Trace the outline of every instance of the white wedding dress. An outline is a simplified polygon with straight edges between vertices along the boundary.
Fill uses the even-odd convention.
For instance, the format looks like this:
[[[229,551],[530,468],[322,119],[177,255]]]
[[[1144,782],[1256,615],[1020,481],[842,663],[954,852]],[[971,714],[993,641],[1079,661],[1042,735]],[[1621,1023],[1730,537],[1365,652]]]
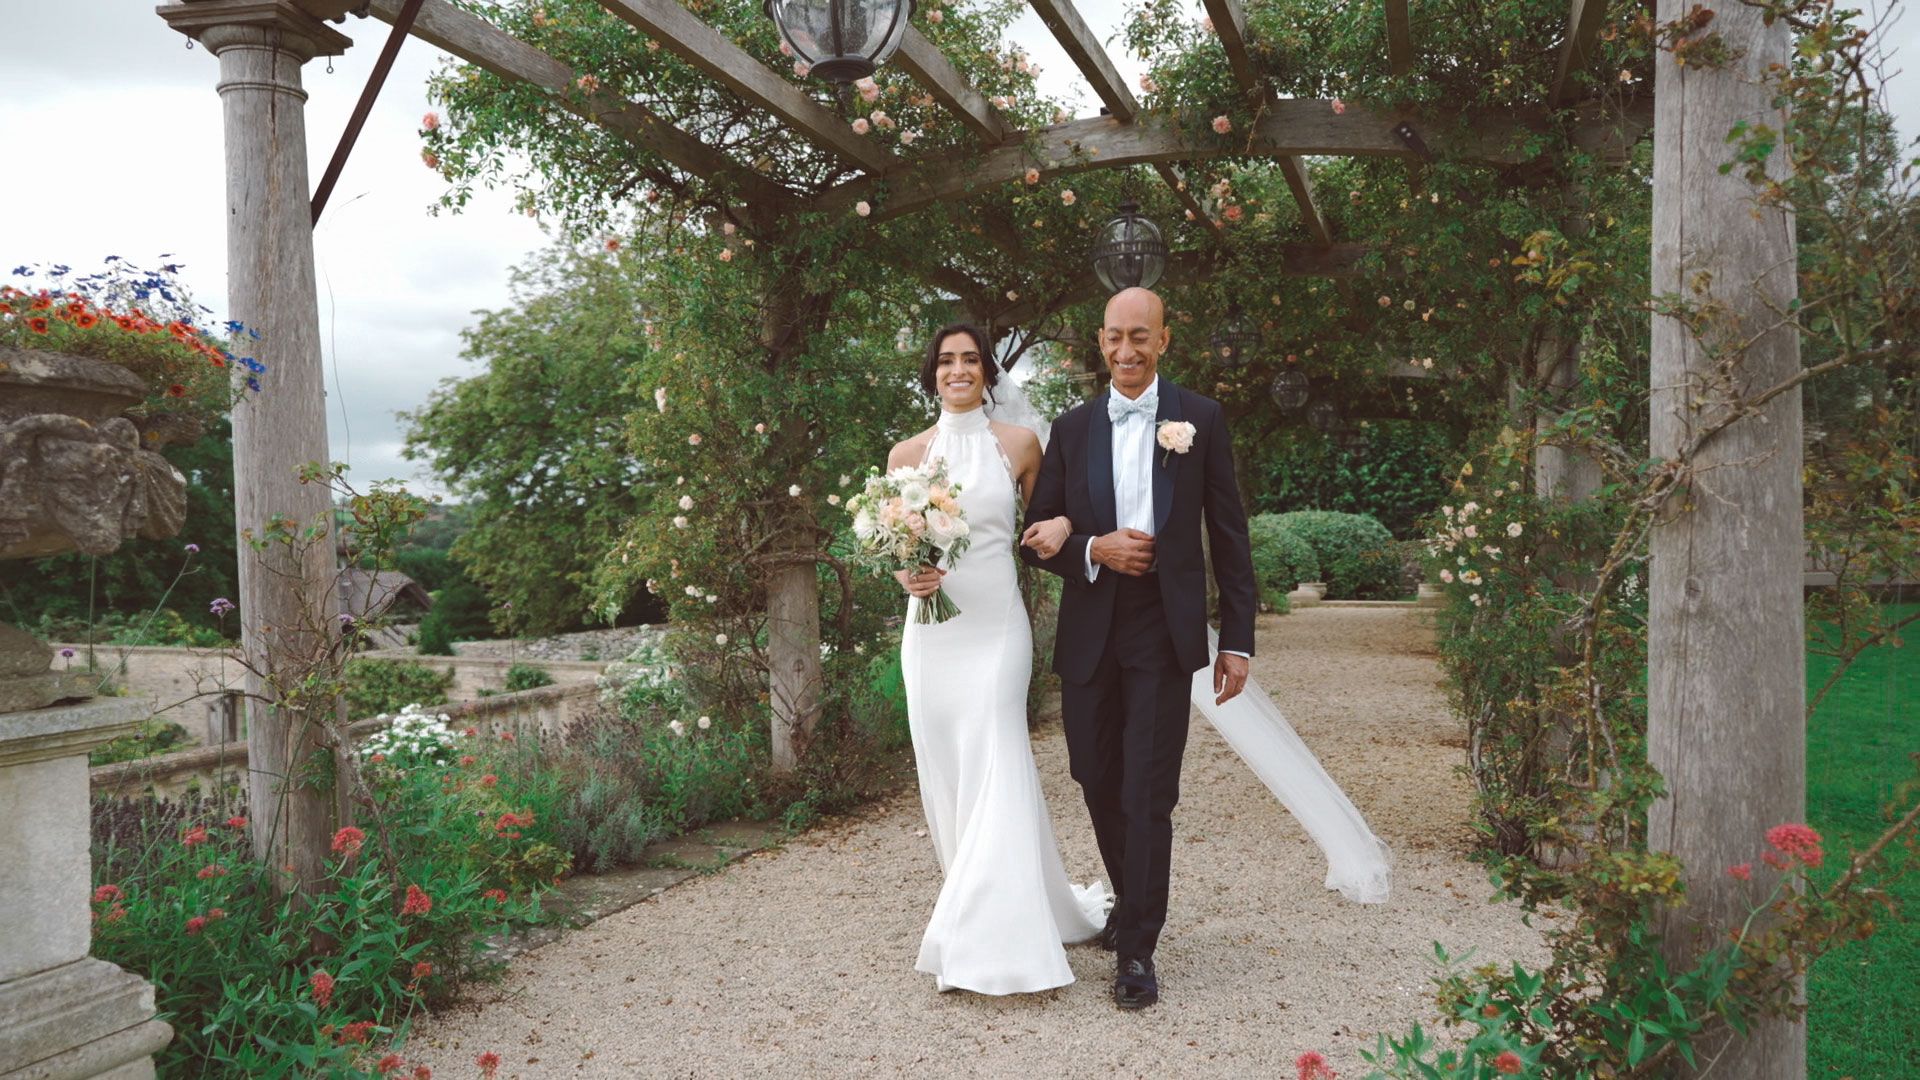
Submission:
[[[961,613],[941,624],[917,623],[919,599],[910,597],[902,645],[902,664],[912,740],[926,820],[945,877],[921,944],[915,969],[935,976],[937,987],[1000,995],[1045,990],[1074,982],[1063,946],[1098,934],[1111,898],[1103,887],[1073,885],[1063,867],[1029,741],[1026,704],[1033,659],[1030,627],[1016,578],[1017,492],[1009,465],[984,410],[941,414],[927,459],[944,458],[970,530],[971,544],[941,584]]]

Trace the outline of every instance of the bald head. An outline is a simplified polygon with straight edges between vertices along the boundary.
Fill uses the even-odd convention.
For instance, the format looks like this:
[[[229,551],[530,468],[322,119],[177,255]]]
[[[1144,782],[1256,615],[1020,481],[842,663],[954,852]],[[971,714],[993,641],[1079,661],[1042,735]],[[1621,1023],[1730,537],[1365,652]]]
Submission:
[[[1153,291],[1133,286],[1116,294],[1107,303],[1104,325],[1099,338],[1101,351],[1111,372],[1113,389],[1131,400],[1152,385],[1156,377],[1158,359],[1168,346],[1170,335],[1165,323],[1163,302]]]

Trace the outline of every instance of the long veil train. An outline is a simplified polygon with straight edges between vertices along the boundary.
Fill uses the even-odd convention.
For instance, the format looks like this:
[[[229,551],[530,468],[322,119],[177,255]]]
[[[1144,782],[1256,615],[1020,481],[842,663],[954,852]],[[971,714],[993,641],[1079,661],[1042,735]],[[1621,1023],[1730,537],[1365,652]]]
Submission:
[[[1325,887],[1339,891],[1348,901],[1381,904],[1388,899],[1391,878],[1389,849],[1369,828],[1363,816],[1329,775],[1256,680],[1250,677],[1242,693],[1223,705],[1215,705],[1211,666],[1194,674],[1191,695],[1196,708],[1292,814],[1322,851],[1328,863]],[[1217,654],[1218,634],[1209,626],[1209,657]]]

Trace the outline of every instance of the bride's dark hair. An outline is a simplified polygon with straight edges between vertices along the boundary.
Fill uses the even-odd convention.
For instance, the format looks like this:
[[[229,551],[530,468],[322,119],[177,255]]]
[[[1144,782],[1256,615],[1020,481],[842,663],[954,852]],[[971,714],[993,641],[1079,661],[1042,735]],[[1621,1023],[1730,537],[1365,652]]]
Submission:
[[[929,342],[920,372],[920,383],[926,395],[937,399],[939,395],[936,380],[940,345],[946,338],[955,334],[966,334],[972,338],[982,359],[982,367],[986,396],[992,400],[992,390],[1001,374],[986,332],[976,325],[962,322],[950,324],[937,331]]]

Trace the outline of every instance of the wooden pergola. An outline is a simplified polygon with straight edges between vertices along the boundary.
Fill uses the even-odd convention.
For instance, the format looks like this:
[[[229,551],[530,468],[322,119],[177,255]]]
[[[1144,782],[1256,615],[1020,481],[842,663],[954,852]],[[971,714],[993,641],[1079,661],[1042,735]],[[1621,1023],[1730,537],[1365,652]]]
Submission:
[[[363,11],[498,77],[546,92],[551,101],[690,175],[719,183],[742,199],[741,218],[764,225],[795,209],[838,210],[870,198],[880,222],[1021,178],[1150,165],[1195,219],[1218,234],[1187,177],[1214,156],[1261,154],[1276,160],[1298,206],[1303,235],[1276,253],[1285,274],[1349,275],[1371,247],[1335,236],[1318,206],[1304,158],[1330,154],[1405,160],[1413,184],[1428,151],[1495,166],[1520,164],[1508,149],[1515,133],[1569,120],[1578,147],[1617,155],[1655,130],[1655,292],[1685,293],[1683,271],[1715,259],[1718,300],[1761,326],[1794,295],[1791,218],[1753,213],[1742,177],[1717,173],[1732,122],[1774,110],[1760,74],[1790,48],[1787,23],[1765,26],[1757,9],[1735,4],[1712,23],[1740,59],[1724,71],[1657,64],[1654,102],[1621,112],[1577,99],[1607,12],[1607,0],[1571,0],[1553,82],[1540,105],[1525,111],[1398,110],[1276,97],[1260,74],[1239,0],[1204,0],[1240,92],[1259,107],[1255,128],[1231,148],[1187,139],[1169,119],[1142,109],[1071,0],[1029,0],[1104,107],[1103,113],[1024,132],[1015,128],[928,39],[911,27],[893,61],[967,129],[972,146],[909,158],[853,133],[839,116],[674,0],[599,0],[603,8],[713,82],[844,164],[847,177],[816,196],[803,195],[680,128],[643,101],[577,90],[580,71],[446,0],[186,0],[157,10],[219,58],[227,140],[231,316],[262,329],[266,388],[235,413],[236,501],[242,529],[276,514],[312,522],[327,514],[326,491],[295,480],[300,463],[327,460],[300,69],[310,58],[342,53],[352,42],[328,24]],[[1802,648],[1800,611],[1799,404],[1798,391],[1776,398],[1742,437],[1715,444],[1700,466],[1766,461],[1721,471],[1717,495],[1655,535],[1652,722],[1656,761],[1686,799],[1662,804],[1654,841],[1688,863],[1692,915],[1716,926],[1739,902],[1717,872],[1748,844],[1748,820],[1800,820],[1804,777],[1792,752],[1737,769],[1756,743],[1802,746]],[[256,851],[304,883],[321,877],[329,833],[341,810],[330,794],[289,784],[310,755],[332,752],[305,726],[256,701],[249,710]],[[791,754],[819,691],[805,687],[808,662],[817,680],[818,607],[812,565],[775,573],[770,592],[776,758]],[[329,624],[334,603],[329,545],[302,566],[240,567],[246,650],[268,658],[289,647],[285,627]],[[1696,422],[1686,401],[1713,362],[1673,319],[1659,319],[1654,348],[1654,453],[1671,452]],[[1727,1056],[1731,1076],[1804,1076],[1802,1037],[1793,1025],[1770,1024]],[[1410,73],[1418,46],[1408,0],[1381,0],[1390,70]],[[1765,378],[1797,370],[1797,341],[1777,330],[1756,345]],[[973,302],[1000,291],[953,270],[930,283]],[[976,314],[1013,326],[1049,313],[1032,299]],[[1758,541],[1741,506],[1780,508]],[[1732,648],[1740,626],[1739,664],[1706,661],[1716,647]],[[1095,297],[1092,276],[1050,305]],[[1680,0],[1658,0],[1662,21],[1684,13]],[[804,417],[782,426],[804,433]]]

